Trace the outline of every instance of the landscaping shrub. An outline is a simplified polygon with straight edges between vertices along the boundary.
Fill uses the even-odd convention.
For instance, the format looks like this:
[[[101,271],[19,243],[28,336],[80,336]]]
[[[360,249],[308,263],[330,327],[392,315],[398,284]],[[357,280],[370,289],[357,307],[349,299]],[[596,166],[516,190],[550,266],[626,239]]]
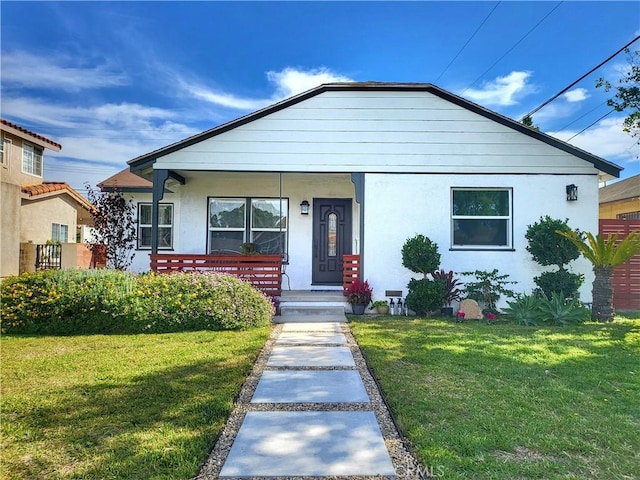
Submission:
[[[518,295],[515,300],[507,302],[508,306],[502,312],[504,318],[528,326],[536,326],[544,324],[555,325],[566,325],[577,324],[589,320],[590,316],[590,312],[579,300],[572,298],[568,299],[557,293],[553,293],[550,298],[534,294],[532,295]]]
[[[538,287],[535,293],[549,298],[555,293],[560,294],[564,297],[570,297],[577,298],[579,289],[584,281],[584,275],[572,273],[563,269],[544,272],[533,279]]]
[[[0,289],[2,327],[5,332],[63,334],[162,332],[208,329],[238,329],[268,324],[273,314],[273,305],[268,297],[234,276],[214,273],[181,273],[162,275],[152,273],[140,275],[108,269],[94,270],[53,270],[28,273],[3,280]]]
[[[434,281],[424,278],[422,279],[410,279],[408,286],[409,292],[406,297],[406,302],[407,308],[414,311],[419,316],[423,316],[434,310],[440,308],[443,304],[445,296],[445,286],[443,281]]]

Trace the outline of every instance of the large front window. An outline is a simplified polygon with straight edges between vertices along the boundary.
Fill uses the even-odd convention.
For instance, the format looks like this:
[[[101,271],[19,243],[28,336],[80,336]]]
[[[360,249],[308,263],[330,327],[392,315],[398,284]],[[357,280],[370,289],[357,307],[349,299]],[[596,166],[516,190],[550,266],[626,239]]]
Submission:
[[[173,224],[173,204],[158,204],[158,210],[159,215],[158,222],[158,249],[171,249],[173,246],[172,242]],[[138,249],[150,249],[152,241],[152,203],[138,203]]]
[[[512,248],[512,243],[512,190],[495,188],[490,189],[474,188],[453,188],[452,193],[452,248],[474,248],[478,249],[501,248]]]
[[[42,176],[42,149],[33,145],[27,143],[23,143],[22,172],[30,174],[40,176]]]
[[[241,253],[243,243],[252,242],[257,252],[264,254],[285,254],[287,250],[287,233],[288,199],[272,198],[209,198],[209,253]]]

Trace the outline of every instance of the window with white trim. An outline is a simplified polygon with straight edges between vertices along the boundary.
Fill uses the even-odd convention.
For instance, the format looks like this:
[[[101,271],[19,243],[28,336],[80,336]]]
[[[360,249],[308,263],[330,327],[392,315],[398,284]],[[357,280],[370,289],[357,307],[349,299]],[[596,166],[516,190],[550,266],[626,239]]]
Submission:
[[[5,140],[4,138],[0,136],[0,164],[4,164],[5,162]]]
[[[166,204],[160,203],[158,206],[158,249],[173,249],[173,204]],[[152,203],[138,203],[138,229],[137,248],[141,250],[147,249],[151,249],[152,237]]]
[[[209,240],[208,249],[210,253],[240,253],[242,249],[242,243],[252,242],[256,251],[263,254],[286,254],[287,248],[288,199],[282,198],[210,198],[208,217]]]
[[[42,176],[42,169],[43,149],[31,144],[24,142],[22,148],[23,155],[22,156],[22,172],[39,176]]]
[[[51,239],[53,242],[68,243],[68,225],[62,224],[52,223],[52,232]]]
[[[491,249],[512,249],[512,190],[507,188],[452,188],[451,242],[452,248]]]

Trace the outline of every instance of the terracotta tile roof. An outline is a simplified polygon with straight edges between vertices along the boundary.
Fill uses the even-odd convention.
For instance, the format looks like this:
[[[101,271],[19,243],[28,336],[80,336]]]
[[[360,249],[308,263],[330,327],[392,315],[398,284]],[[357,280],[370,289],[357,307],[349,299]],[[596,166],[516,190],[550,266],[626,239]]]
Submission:
[[[623,200],[627,200],[640,197],[640,175],[636,175],[606,186],[599,189],[599,204]]]
[[[103,181],[98,183],[98,187],[102,189],[108,188],[127,189],[151,189],[153,183],[131,172],[128,167]]]
[[[65,182],[45,182],[37,184],[22,185],[21,188],[22,193],[32,199],[46,194],[66,193],[79,203],[83,207],[88,210],[93,210],[94,206],[90,203],[75,190]]]
[[[58,151],[62,149],[62,145],[41,135],[31,131],[14,123],[4,119],[0,118],[0,124],[4,125],[25,134],[30,136],[43,142],[50,145],[52,149]]]

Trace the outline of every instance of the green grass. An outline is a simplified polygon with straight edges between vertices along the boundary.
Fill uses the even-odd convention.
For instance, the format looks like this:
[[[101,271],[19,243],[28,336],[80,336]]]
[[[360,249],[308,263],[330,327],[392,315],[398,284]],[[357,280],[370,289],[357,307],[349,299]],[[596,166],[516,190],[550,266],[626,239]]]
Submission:
[[[2,462],[0,478],[7,479],[187,479],[193,477],[204,460],[233,408],[233,402],[269,333],[269,326],[240,332],[213,332],[207,331],[167,334],[53,337],[6,336],[0,340],[2,351]]]
[[[423,464],[448,479],[640,479],[640,321],[619,318],[612,324],[587,323],[580,326],[535,328],[501,323],[490,325],[479,322],[456,323],[436,320],[379,318],[352,322],[353,332],[381,386],[395,416]]]

